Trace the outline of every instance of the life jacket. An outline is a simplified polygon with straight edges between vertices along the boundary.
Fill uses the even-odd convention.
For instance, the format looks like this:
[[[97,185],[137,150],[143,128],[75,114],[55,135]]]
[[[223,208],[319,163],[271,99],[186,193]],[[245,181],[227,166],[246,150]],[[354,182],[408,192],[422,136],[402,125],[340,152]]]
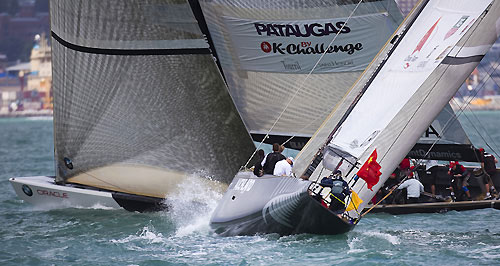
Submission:
[[[333,180],[332,184],[331,193],[336,197],[342,200],[346,197],[349,192],[348,191],[347,183],[345,181],[341,180]]]
[[[266,174],[273,174],[276,163],[281,160],[286,159],[285,156],[280,153],[276,152],[275,152],[268,154],[266,158],[266,161],[263,167],[265,175]]]
[[[342,194],[343,190],[344,190],[343,186],[343,182],[339,180],[334,180],[332,183],[331,193],[335,195],[338,195]]]

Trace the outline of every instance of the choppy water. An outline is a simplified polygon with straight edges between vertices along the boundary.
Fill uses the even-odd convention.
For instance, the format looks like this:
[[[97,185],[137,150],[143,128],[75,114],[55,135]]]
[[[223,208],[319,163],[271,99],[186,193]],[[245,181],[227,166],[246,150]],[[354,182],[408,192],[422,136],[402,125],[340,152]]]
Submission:
[[[221,195],[192,185],[190,178],[179,189],[179,195],[169,200],[174,209],[170,212],[142,214],[118,210],[72,208],[55,210],[37,209],[19,200],[8,182],[10,176],[54,175],[52,120],[12,119],[0,119],[0,265],[190,265],[194,264],[225,265],[385,265],[500,265],[500,211],[491,209],[440,214],[419,214],[395,216],[386,214],[367,215],[352,232],[338,236],[299,235],[283,237],[268,235],[241,237],[219,237],[210,230],[207,220]],[[500,135],[497,129],[500,121],[500,112],[487,112],[478,114],[500,145]],[[195,195],[203,198],[206,205],[201,206],[191,203],[190,197]]]

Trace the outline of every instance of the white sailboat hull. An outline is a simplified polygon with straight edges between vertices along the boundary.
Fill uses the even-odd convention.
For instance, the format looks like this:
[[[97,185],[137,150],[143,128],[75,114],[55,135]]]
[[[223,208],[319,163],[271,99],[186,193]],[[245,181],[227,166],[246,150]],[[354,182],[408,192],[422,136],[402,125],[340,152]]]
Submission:
[[[120,206],[112,196],[112,192],[94,190],[67,185],[56,185],[53,177],[45,176],[33,176],[31,177],[14,177],[9,179],[10,182],[19,198],[37,207],[54,208],[67,208],[71,207],[94,208],[121,208]]]

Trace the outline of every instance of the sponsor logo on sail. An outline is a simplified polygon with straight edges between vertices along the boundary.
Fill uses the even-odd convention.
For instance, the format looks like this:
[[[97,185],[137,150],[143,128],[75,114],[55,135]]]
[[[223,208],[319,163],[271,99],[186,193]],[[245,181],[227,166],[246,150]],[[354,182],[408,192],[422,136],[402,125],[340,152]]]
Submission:
[[[424,132],[423,137],[428,138],[432,136],[430,135],[434,135],[436,139],[437,138],[441,138],[441,137],[437,130],[431,125],[430,125],[428,129]]]
[[[470,16],[462,16],[459,20],[446,34],[443,40],[445,40],[452,36],[465,22],[469,17]]]
[[[462,34],[474,23],[476,19],[475,18],[471,20],[467,25],[461,32],[460,34]]]
[[[338,18],[298,20],[260,21],[223,16],[228,28],[228,32],[232,42],[237,49],[233,49],[238,57],[240,69],[262,72],[291,73],[307,73],[314,69],[315,73],[362,71],[377,53],[384,40],[378,35],[392,33],[392,27],[396,28],[391,19],[385,14],[378,13],[363,16],[347,18]],[[320,65],[316,63],[321,55]]]
[[[293,43],[289,44],[277,43],[273,42],[272,45],[267,42],[261,42],[261,49],[266,53],[297,55],[304,54],[304,55],[315,54],[321,54],[325,53],[329,54],[336,53],[345,53],[349,55],[353,54],[357,51],[362,51],[363,47],[362,43],[357,43],[355,44],[351,43],[344,45],[332,45],[328,46],[323,43],[319,43],[312,45],[310,41],[308,45],[304,45],[300,43]]]
[[[271,52],[272,48],[271,49],[271,45],[270,43],[265,41],[266,42],[262,42],[261,44],[261,48],[263,52],[267,53]]]
[[[281,61],[283,64],[284,69],[289,70],[301,70],[301,67],[299,62],[295,60],[286,59]]]
[[[412,62],[416,61],[418,58],[418,54],[422,49],[428,40],[429,38],[436,28],[441,18],[442,17],[440,17],[421,39],[413,51],[412,54],[405,58],[403,68],[406,69],[410,67]]]
[[[413,149],[415,150],[411,150],[408,154],[408,156],[412,157],[421,158],[438,158],[441,160],[447,160],[451,161],[455,160],[459,160],[463,159],[461,153],[457,152],[447,151],[429,151],[422,149]]]
[[[334,24],[329,22],[325,23],[298,24],[282,24],[270,23],[266,24],[262,23],[254,23],[255,28],[258,35],[288,37],[304,37],[317,36],[315,37],[327,36],[331,34],[344,33],[348,33],[352,30],[342,21],[339,21]]]

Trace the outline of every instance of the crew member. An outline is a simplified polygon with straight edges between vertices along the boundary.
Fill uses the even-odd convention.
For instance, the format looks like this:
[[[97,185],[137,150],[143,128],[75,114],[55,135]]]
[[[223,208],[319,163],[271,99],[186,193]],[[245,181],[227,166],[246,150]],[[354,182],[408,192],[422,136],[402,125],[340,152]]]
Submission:
[[[448,174],[451,178],[451,181],[450,188],[452,195],[452,199],[454,196],[454,187],[458,187],[461,186],[461,190],[464,192],[467,197],[468,200],[471,200],[471,195],[469,190],[467,186],[467,182],[470,175],[469,173],[464,166],[460,165],[458,161],[453,161],[455,162],[450,162],[450,167],[448,173]]]
[[[494,156],[485,152],[483,148],[480,149],[481,159],[480,157],[481,164],[481,168],[482,168],[484,173],[483,178],[483,182],[485,185],[486,190],[486,194],[485,199],[492,199],[491,192],[495,193],[496,192],[492,179],[496,172],[496,164],[498,161]]]
[[[439,166],[438,165],[438,161],[434,160],[425,160],[424,163],[425,163],[426,171],[426,175],[430,177],[431,185],[431,190],[432,196],[435,196],[436,194],[436,188],[437,174]]]
[[[268,154],[265,159],[265,163],[263,165],[263,169],[265,174],[273,174],[276,163],[282,160],[286,159],[286,157],[279,152],[280,148],[280,146],[278,143],[274,143],[273,146],[273,152]]]
[[[273,175],[278,176],[291,176],[292,174],[292,168],[294,160],[293,157],[289,157],[276,163],[273,173]]]
[[[402,189],[406,188],[407,190],[407,203],[417,203],[419,202],[420,194],[424,191],[424,187],[421,182],[413,177],[413,173],[410,172],[409,176],[408,174],[408,179],[401,184],[397,189]]]
[[[332,185],[330,197],[331,201],[329,208],[331,210],[335,213],[340,216],[345,211],[346,207],[346,198],[351,192],[349,188],[348,183],[342,178],[342,174],[340,171],[336,171],[333,175],[332,181]]]
[[[256,176],[260,177],[263,176],[264,172],[263,173],[262,161],[264,160],[265,156],[264,150],[260,149],[256,152],[257,158],[257,160],[254,166],[254,168],[253,172]]]

